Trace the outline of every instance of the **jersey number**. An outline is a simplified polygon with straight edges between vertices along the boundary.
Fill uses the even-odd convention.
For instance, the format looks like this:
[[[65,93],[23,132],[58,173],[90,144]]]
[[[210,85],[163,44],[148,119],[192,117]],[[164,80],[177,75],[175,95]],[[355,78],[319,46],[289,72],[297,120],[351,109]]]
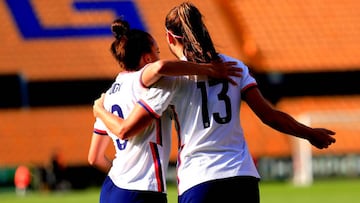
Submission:
[[[217,95],[218,100],[224,103],[226,114],[225,116],[221,117],[219,112],[214,112],[213,115],[214,120],[218,123],[221,124],[229,123],[231,119],[232,114],[231,111],[231,102],[229,97],[227,94],[229,86],[229,83],[226,81],[213,80],[209,81],[209,88],[213,86],[219,85],[223,85],[221,90]],[[202,99],[202,110],[203,124],[204,128],[206,128],[210,127],[210,120],[208,106],[207,90],[206,85],[204,81],[197,83],[197,87],[200,88]]]
[[[111,111],[112,113],[116,112],[120,118],[123,118],[123,113],[120,106],[116,104],[112,106]],[[117,146],[119,150],[124,150],[126,147],[128,140],[124,140],[116,139]]]

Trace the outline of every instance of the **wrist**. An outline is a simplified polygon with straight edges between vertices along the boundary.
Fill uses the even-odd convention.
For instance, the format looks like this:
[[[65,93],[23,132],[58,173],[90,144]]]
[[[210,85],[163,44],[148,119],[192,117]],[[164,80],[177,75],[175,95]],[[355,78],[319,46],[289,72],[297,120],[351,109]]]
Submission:
[[[215,72],[214,71],[214,66],[211,64],[204,64],[204,72],[205,74],[203,75],[212,76],[213,76]]]

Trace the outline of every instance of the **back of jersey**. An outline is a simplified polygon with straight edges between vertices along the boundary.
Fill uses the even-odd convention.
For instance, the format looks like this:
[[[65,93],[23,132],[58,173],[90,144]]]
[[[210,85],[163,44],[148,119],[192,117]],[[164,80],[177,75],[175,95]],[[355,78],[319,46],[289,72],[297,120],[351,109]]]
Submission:
[[[180,193],[193,186],[206,181],[223,178],[245,175],[259,177],[246,143],[240,121],[241,92],[250,86],[256,85],[255,79],[250,76],[248,68],[241,62],[235,59],[221,55],[222,61],[238,61],[238,66],[243,69],[242,78],[234,78],[239,85],[235,86],[224,80],[211,79],[197,80],[184,86],[180,92],[184,92],[187,96],[182,95],[181,98],[188,98],[187,102],[178,97],[174,99],[176,107],[180,107],[179,112],[180,125],[182,123],[181,134],[181,148],[179,157],[178,174],[180,180],[179,185],[179,189]],[[191,179],[187,177],[191,174],[197,174],[196,178]],[[188,91],[191,87],[193,92]],[[189,106],[186,109],[185,105]]]
[[[259,176],[255,167],[253,161],[246,144],[241,126],[239,117],[241,101],[241,92],[252,85],[256,85],[255,79],[250,76],[248,68],[240,61],[221,54],[222,61],[237,61],[239,68],[243,69],[241,78],[234,78],[238,85],[231,85],[228,81],[204,78],[200,77],[194,78],[177,77],[176,79],[168,77],[162,79],[154,86],[149,91],[143,100],[152,111],[160,115],[167,105],[174,104],[177,113],[179,136],[179,154],[178,164],[179,192],[180,194],[189,188],[205,181],[242,175]]]
[[[148,190],[162,192],[166,192],[165,182],[166,168],[168,160],[170,144],[170,136],[163,137],[163,131],[171,132],[171,119],[164,116],[154,122],[142,132],[132,138],[125,140],[120,139],[105,127],[101,120],[97,119],[96,123],[98,128],[103,128],[112,139],[116,151],[116,155],[111,169],[109,175],[115,185],[121,188],[133,190]],[[128,72],[120,73],[111,87],[106,93],[104,104],[106,110],[122,118],[126,119],[143,93],[147,91],[147,88],[143,87],[140,81],[141,75],[141,71],[136,72]]]

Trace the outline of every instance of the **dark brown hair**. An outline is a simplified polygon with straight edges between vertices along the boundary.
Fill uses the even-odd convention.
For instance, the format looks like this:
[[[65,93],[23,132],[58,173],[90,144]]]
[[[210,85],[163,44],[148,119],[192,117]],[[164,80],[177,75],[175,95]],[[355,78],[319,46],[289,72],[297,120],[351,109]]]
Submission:
[[[130,26],[128,22],[121,19],[116,19],[111,26],[111,30],[115,38],[111,45],[110,51],[123,69],[130,71],[135,71],[140,69],[139,65],[140,61],[142,55],[146,53],[151,53],[153,44],[154,44],[154,40],[150,34],[144,31],[136,29],[130,29]]]

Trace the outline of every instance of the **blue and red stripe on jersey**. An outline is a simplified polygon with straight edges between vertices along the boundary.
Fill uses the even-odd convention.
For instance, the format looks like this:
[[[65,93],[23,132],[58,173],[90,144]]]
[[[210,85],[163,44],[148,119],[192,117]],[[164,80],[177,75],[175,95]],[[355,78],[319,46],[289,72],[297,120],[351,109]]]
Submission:
[[[158,187],[158,192],[164,192],[165,190],[165,184],[163,176],[162,166],[161,161],[159,154],[158,148],[156,143],[149,142],[152,153],[154,164],[155,170],[155,174]]]
[[[163,146],[162,139],[162,124],[160,119],[156,119],[156,143],[159,145]]]
[[[140,99],[137,103],[141,105],[149,114],[156,118],[160,118],[160,114],[159,116],[151,107],[147,105],[145,101],[141,100]]]
[[[241,93],[243,93],[252,87],[256,87],[257,85],[257,83],[251,83],[245,86],[245,87],[241,89]]]
[[[108,135],[107,131],[98,129],[94,129],[93,131],[95,134],[104,135]]]

